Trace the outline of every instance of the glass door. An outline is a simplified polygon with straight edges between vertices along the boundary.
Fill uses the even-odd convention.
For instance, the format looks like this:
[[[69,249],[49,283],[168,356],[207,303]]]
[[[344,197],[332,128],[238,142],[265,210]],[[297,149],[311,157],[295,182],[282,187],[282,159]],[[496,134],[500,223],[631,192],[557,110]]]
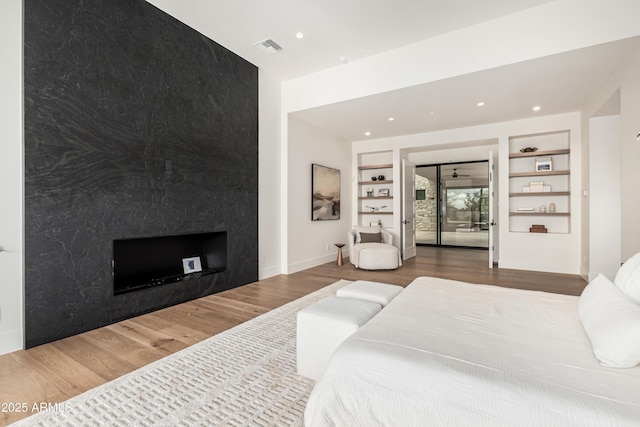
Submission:
[[[418,244],[470,247],[475,248],[488,248],[489,226],[489,198],[488,161],[423,166],[416,168],[416,240]]]
[[[416,190],[415,205],[416,244],[438,245],[439,241],[439,224],[438,215],[439,207],[438,180],[439,166],[424,166],[416,168],[415,186]]]

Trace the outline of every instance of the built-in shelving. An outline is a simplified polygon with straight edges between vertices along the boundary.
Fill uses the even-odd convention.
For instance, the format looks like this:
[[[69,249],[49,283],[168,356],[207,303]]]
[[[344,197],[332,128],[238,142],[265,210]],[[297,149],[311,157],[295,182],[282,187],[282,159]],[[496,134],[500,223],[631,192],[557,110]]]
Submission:
[[[509,231],[514,232],[528,232],[533,223],[545,225],[551,234],[570,233],[570,200],[571,196],[570,187],[571,164],[570,159],[570,136],[568,131],[560,131],[542,134],[526,135],[511,137],[509,143]],[[549,161],[551,170],[537,170],[536,163],[543,160]],[[543,191],[524,191],[533,188],[533,182],[540,183],[547,188]],[[528,147],[537,147],[535,151],[520,151]],[[532,209],[528,211],[518,211],[525,208]],[[554,205],[554,212],[549,211]]]
[[[379,165],[362,165],[357,168],[360,170],[369,170],[386,169],[393,168],[393,165],[391,164],[381,164]]]
[[[564,155],[570,153],[570,149],[560,149],[558,150],[535,151],[533,152],[513,152],[509,154],[509,159],[516,158],[537,157],[541,157],[557,155]]]
[[[524,172],[510,173],[509,176],[510,178],[521,177],[538,177],[547,176],[566,175],[570,175],[570,170],[558,170],[556,171],[548,171],[534,172],[536,171],[530,172]]]
[[[570,195],[570,191],[552,191],[550,192],[515,192],[509,193],[509,197],[527,197],[548,196],[568,196]]]
[[[373,181],[369,180],[370,181],[359,181],[358,184],[363,185],[379,185],[392,184],[393,182],[393,180],[384,180],[380,181],[380,180]]]
[[[549,217],[556,216],[570,216],[570,213],[566,212],[556,212],[552,213],[548,212],[510,212],[509,215],[512,216],[545,216]]]
[[[393,200],[393,163],[376,163],[372,164],[362,164],[358,166],[358,176],[357,180],[358,202],[357,210],[359,218],[358,222],[362,225],[369,225],[371,220],[375,220],[375,216],[387,218],[393,215],[393,203],[389,202]],[[382,218],[377,219],[386,227],[391,227],[393,224],[393,220],[382,220]],[[381,180],[371,178],[382,175],[386,178]],[[367,190],[371,190],[374,195],[367,195]],[[370,204],[373,208],[366,207]],[[366,162],[366,158],[361,160]],[[378,195],[381,193],[385,195]]]

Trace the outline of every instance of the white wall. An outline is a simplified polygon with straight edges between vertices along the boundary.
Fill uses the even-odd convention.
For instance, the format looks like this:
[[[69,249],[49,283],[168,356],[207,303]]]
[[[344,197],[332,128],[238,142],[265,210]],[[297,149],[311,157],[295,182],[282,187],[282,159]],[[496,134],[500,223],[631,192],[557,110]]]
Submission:
[[[288,136],[287,199],[287,260],[286,273],[292,273],[337,259],[337,250],[333,243],[346,243],[346,235],[351,226],[351,148],[348,142],[332,136],[317,128],[290,116],[288,123]],[[339,220],[311,221],[311,167],[313,163],[341,170],[341,215]]]
[[[0,284],[0,355],[9,352],[23,348],[23,183],[22,78],[22,0],[4,0],[0,17],[0,56],[2,63],[0,70],[0,126],[2,138],[0,145],[0,199],[2,203],[0,211],[0,245],[6,250],[0,253],[0,273],[2,278]]]
[[[593,279],[599,272],[613,280],[621,262],[621,232],[620,151],[620,116],[615,116],[590,118],[590,156],[589,167],[590,171],[589,208],[590,223],[589,232],[589,280]]]
[[[640,193],[637,188],[640,181],[640,143],[636,141],[636,136],[640,131],[640,45],[631,57],[623,70],[620,78],[621,98],[620,141],[621,169],[621,187],[622,201],[621,212],[622,244],[621,253],[623,262],[636,253],[640,252],[640,224],[638,220],[640,209]]]
[[[501,135],[500,140],[499,155],[500,169],[499,173],[500,199],[499,209],[500,233],[500,268],[507,268],[573,274],[580,274],[582,212],[580,208],[580,192],[582,180],[581,123],[581,114],[576,112],[511,123],[518,126],[511,126],[507,133]],[[570,165],[571,169],[570,182],[570,201],[571,211],[569,233],[526,233],[509,231],[509,167],[509,136],[563,131],[569,130]]]
[[[640,130],[640,42],[636,49],[621,66],[619,72],[615,74],[605,86],[594,93],[589,104],[583,109],[583,129],[588,131],[590,120],[615,92],[619,90],[620,94],[620,117],[618,129],[618,139],[620,158],[617,166],[620,172],[620,237],[613,239],[614,243],[609,243],[608,248],[620,241],[620,257],[623,262],[636,253],[640,252],[640,223],[637,219],[640,211],[640,194],[637,190],[637,184],[640,180],[640,144],[635,139]],[[590,265],[589,252],[592,244],[582,246],[583,276],[596,271]],[[584,209],[588,211],[589,206],[596,205],[601,202],[590,195],[588,200],[584,200]],[[584,217],[589,218],[589,226],[584,225],[588,230],[599,225],[587,211]],[[587,154],[592,147],[589,135],[585,135],[583,145]],[[593,184],[593,178],[585,181],[583,189],[589,193],[589,186]],[[597,160],[594,154],[589,154],[590,158]],[[618,248],[612,248],[615,252]]]
[[[258,224],[259,230],[259,278],[264,279],[281,273],[281,264],[282,228],[280,212],[282,203],[281,192],[281,177],[280,172],[283,168],[283,155],[281,147],[280,102],[281,85],[279,81],[259,70],[259,137],[258,158],[259,168],[258,172],[259,180]]]

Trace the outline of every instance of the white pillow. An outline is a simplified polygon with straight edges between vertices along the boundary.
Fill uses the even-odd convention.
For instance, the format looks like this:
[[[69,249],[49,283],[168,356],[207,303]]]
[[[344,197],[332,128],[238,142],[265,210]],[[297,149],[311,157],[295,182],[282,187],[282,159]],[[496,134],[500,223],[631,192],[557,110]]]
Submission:
[[[356,243],[360,243],[361,241],[360,232],[366,233],[373,233],[373,234],[382,232],[381,231],[381,227],[379,226],[370,227],[366,226],[354,226],[354,229],[356,237]]]
[[[608,367],[627,368],[632,367],[640,363],[640,306],[626,296],[607,278],[600,274],[586,286],[579,300],[579,314],[584,328],[591,342],[594,354],[601,364]]]
[[[640,253],[637,253],[629,259],[621,266],[616,275],[613,283],[626,295],[640,305]]]

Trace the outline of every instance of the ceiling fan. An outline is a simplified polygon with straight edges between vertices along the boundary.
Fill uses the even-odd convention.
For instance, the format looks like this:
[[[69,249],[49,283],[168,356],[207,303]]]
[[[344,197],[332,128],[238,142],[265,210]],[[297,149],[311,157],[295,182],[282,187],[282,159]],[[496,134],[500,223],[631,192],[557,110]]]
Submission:
[[[453,169],[452,178],[463,177],[470,177],[471,175],[462,174],[458,174],[457,169],[458,168],[455,168]]]

